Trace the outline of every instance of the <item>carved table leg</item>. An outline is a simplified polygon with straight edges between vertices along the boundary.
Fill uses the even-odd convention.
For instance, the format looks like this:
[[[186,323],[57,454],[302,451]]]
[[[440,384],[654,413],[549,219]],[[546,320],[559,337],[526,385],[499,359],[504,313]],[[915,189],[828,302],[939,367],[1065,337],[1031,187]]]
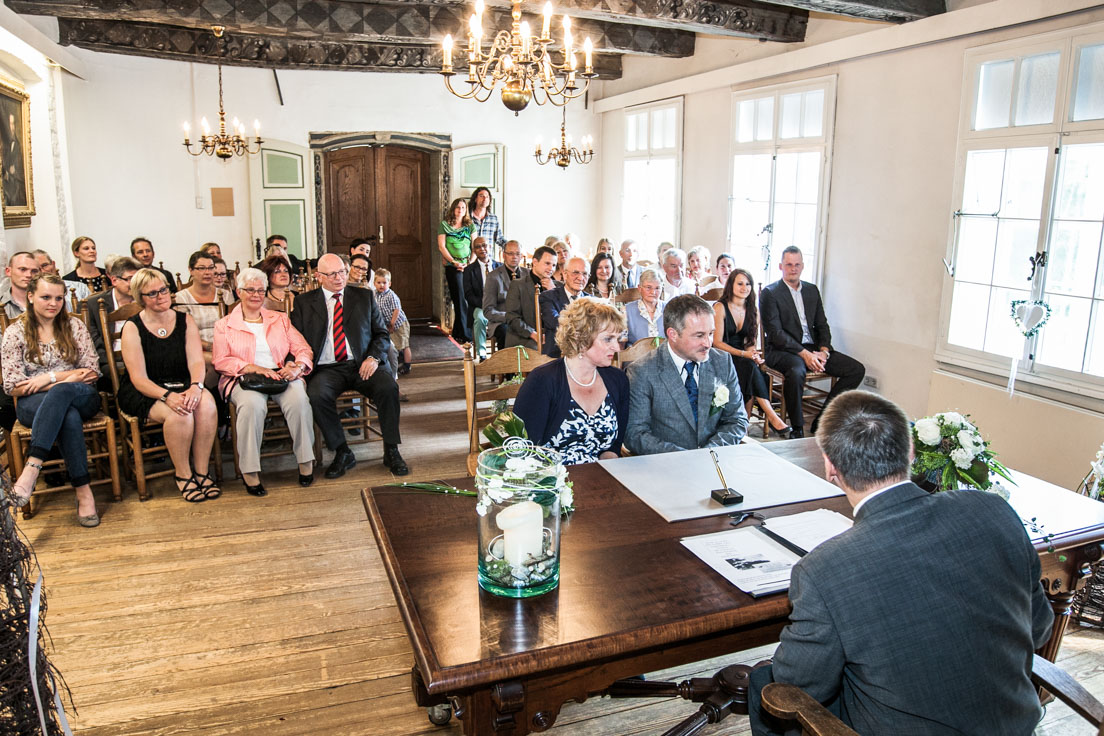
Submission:
[[[1050,637],[1046,643],[1038,650],[1038,654],[1051,662],[1055,662],[1071,613],[1071,604],[1075,590],[1046,594],[1050,603],[1055,616],[1054,622]]]

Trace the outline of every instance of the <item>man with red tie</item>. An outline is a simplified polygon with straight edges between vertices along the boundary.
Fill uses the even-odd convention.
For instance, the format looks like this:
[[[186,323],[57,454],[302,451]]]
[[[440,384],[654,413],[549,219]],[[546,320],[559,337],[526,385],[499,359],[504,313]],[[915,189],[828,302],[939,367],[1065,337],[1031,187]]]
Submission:
[[[308,377],[307,390],[315,420],[323,435],[326,444],[336,455],[324,474],[328,478],[338,478],[356,464],[355,456],[347,444],[336,408],[336,399],[344,391],[354,389],[365,396],[377,408],[384,444],[383,464],[395,475],[406,475],[410,471],[399,452],[399,391],[387,359],[390,342],[387,327],[371,293],[365,289],[345,289],[348,272],[341,258],[334,254],[326,254],[319,259],[316,273],[322,286],[296,299],[291,316],[292,325],[302,333],[315,355],[315,368]]]

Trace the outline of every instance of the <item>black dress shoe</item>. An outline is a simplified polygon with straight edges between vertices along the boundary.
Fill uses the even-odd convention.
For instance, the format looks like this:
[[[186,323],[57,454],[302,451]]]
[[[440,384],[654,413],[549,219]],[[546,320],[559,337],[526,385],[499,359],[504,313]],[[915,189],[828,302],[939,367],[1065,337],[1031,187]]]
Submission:
[[[257,483],[259,484],[253,485],[245,484],[245,488],[249,494],[260,497],[267,495],[267,492],[262,483]]]
[[[805,434],[803,429],[795,427],[790,429],[790,439],[795,439],[804,438]]]
[[[339,478],[345,474],[346,470],[350,469],[356,465],[356,459],[354,454],[347,446],[337,452],[332,462],[325,472],[325,477],[331,479]]]
[[[399,452],[398,448],[394,446],[385,447],[383,459],[383,465],[391,470],[394,475],[402,476],[410,473],[409,468]]]
[[[310,475],[299,474],[298,479],[299,485],[303,487],[307,487],[313,484],[314,477],[313,471]]]

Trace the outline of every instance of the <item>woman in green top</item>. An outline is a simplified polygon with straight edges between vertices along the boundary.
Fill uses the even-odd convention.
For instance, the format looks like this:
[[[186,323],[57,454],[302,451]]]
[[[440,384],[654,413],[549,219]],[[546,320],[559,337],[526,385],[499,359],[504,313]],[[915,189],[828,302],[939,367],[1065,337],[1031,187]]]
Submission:
[[[438,233],[438,246],[445,264],[445,276],[454,309],[452,337],[462,344],[471,341],[470,315],[468,314],[463,293],[463,270],[470,260],[473,228],[472,222],[467,212],[467,204],[465,199],[459,198],[453,201],[440,224]]]

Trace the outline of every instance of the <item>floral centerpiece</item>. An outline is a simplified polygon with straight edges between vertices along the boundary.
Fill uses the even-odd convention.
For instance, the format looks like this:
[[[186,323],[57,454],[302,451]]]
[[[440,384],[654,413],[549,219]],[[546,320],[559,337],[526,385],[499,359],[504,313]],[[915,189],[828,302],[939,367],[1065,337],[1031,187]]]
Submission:
[[[915,421],[912,429],[915,455],[911,470],[913,477],[920,479],[920,485],[933,486],[935,491],[951,490],[964,486],[987,491],[993,484],[991,476],[995,474],[1014,483],[1006,467],[997,460],[994,453],[988,449],[989,443],[982,438],[976,426],[969,421],[968,417],[956,412],[943,412]]]

